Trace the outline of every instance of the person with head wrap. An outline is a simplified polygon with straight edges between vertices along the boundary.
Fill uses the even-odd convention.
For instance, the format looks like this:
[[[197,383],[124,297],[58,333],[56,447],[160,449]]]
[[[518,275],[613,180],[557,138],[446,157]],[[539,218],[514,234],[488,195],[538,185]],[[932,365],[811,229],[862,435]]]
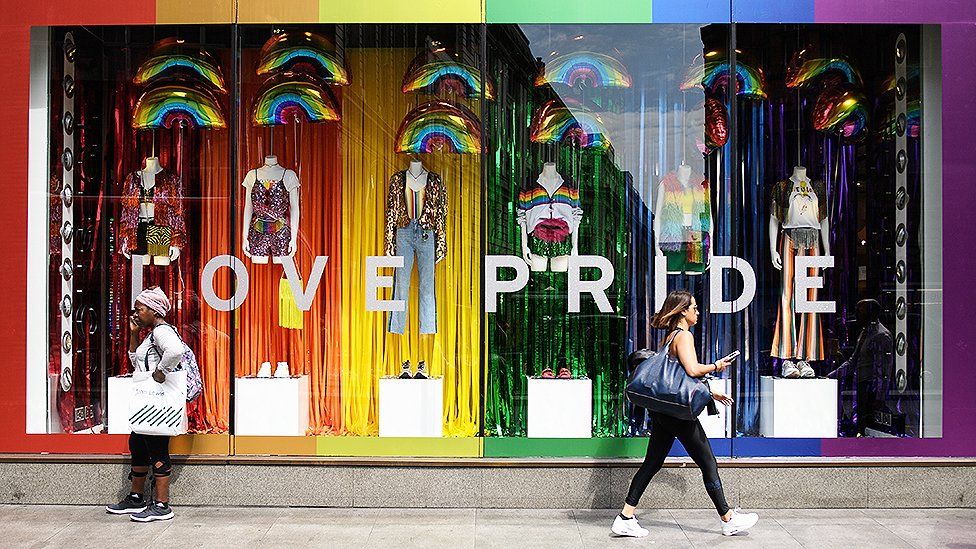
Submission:
[[[132,432],[129,437],[129,445],[131,456],[131,491],[121,502],[105,507],[108,513],[121,515],[128,514],[133,521],[146,522],[171,519],[175,515],[169,505],[169,484],[172,467],[169,452],[170,436],[149,435]],[[175,328],[166,322],[166,318],[172,307],[169,297],[157,286],[138,293],[135,306],[129,321],[130,332],[128,353],[133,370],[153,371],[153,379],[160,383],[164,381],[167,373],[172,372],[180,367],[185,348],[182,340]],[[150,467],[152,469],[154,493],[150,501],[143,495]],[[140,340],[140,333],[149,330],[145,338]]]

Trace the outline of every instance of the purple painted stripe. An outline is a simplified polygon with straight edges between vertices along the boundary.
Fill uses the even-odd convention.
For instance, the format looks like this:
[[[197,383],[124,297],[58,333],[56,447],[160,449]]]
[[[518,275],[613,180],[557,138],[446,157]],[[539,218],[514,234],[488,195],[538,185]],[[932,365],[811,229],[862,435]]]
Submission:
[[[968,457],[976,456],[976,369],[976,331],[973,327],[973,315],[976,310],[976,294],[972,282],[976,267],[976,231],[972,231],[972,217],[976,207],[976,196],[973,192],[973,180],[976,169],[974,130],[976,106],[976,69],[970,56],[976,49],[976,26],[969,24],[947,24],[942,26],[943,90],[943,289],[943,439],[840,439],[823,441],[824,456],[913,456]],[[942,9],[927,3],[931,9]]]
[[[840,23],[911,23],[968,22],[976,21],[976,3],[971,0],[940,0],[936,1],[912,0],[815,0],[815,20],[819,23],[835,22]]]

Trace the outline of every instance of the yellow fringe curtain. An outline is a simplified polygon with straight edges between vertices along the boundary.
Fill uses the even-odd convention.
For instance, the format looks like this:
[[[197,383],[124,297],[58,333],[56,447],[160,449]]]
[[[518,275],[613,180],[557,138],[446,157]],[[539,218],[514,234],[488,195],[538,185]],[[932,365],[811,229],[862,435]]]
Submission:
[[[458,437],[477,436],[480,411],[479,399],[481,320],[480,294],[481,210],[480,155],[427,154],[419,158],[428,170],[441,174],[448,194],[447,257],[435,266],[438,334],[419,336],[417,271],[413,273],[408,308],[408,323],[404,336],[387,333],[388,312],[366,312],[365,293],[365,257],[384,255],[385,200],[390,175],[409,166],[409,157],[393,153],[394,137],[402,119],[413,107],[430,98],[401,92],[402,76],[417,51],[412,49],[346,49],[346,61],[352,76],[352,85],[343,88],[342,157],[343,161],[342,220],[343,229],[342,252],[342,405],[343,425],[347,434],[375,436],[378,432],[378,380],[385,375],[398,374],[401,363],[408,358],[415,367],[420,360],[426,361],[431,375],[444,377],[444,435]],[[381,299],[392,299],[392,288],[379,291]],[[467,104],[476,114],[479,110],[476,100]],[[392,268],[380,274],[392,275]]]

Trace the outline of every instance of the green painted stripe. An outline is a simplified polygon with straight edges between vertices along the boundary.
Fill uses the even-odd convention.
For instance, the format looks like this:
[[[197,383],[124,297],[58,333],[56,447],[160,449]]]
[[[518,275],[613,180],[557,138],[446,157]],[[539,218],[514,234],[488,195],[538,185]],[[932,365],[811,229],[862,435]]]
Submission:
[[[624,438],[597,438],[577,439],[496,437],[498,438],[484,438],[484,457],[590,457],[613,458],[643,457],[646,453],[647,439],[642,437]]]
[[[593,0],[485,0],[486,16],[487,23],[638,23],[652,23],[652,0],[613,0],[600,2]]]
[[[481,457],[481,439],[473,437],[463,438],[400,438],[321,436],[316,441],[317,456],[349,456],[353,457],[376,456],[421,457]]]

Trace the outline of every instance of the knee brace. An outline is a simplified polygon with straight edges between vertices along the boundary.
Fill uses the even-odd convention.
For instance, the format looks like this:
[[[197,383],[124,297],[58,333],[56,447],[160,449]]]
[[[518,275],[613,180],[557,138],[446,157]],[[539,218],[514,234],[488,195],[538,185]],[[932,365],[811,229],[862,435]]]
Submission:
[[[170,459],[168,457],[164,460],[158,460],[152,464],[152,468],[154,477],[169,477],[172,471],[172,467]]]
[[[147,476],[148,475],[148,471],[140,472],[135,471],[131,469],[128,475],[128,479],[131,480],[135,478],[143,478]]]

